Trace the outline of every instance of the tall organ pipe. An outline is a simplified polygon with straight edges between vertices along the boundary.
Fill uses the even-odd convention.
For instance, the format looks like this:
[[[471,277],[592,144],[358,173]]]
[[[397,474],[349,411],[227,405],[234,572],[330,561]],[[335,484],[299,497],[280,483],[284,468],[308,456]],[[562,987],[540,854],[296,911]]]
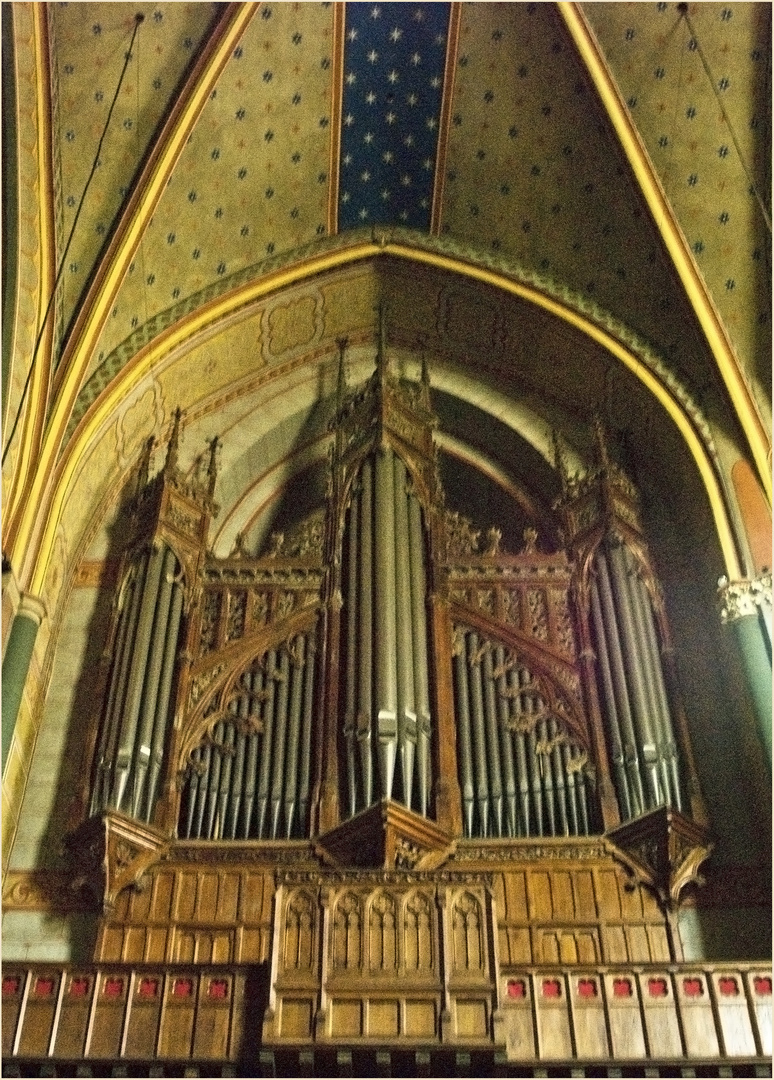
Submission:
[[[270,770],[274,739],[277,658],[275,650],[270,650],[266,663],[266,685],[267,694],[264,713],[264,727],[261,751],[261,757],[257,795],[257,836],[262,839],[265,828],[270,786]]]
[[[286,828],[285,833],[287,839],[291,836],[296,805],[296,793],[298,773],[299,734],[303,701],[303,682],[305,658],[305,638],[299,635],[295,641],[295,655],[293,661],[287,759],[285,783],[284,810]]]
[[[235,756],[232,781],[227,819],[227,835],[231,840],[236,838],[239,816],[245,783],[244,770],[246,753],[247,737],[243,730],[237,734]],[[249,699],[245,693],[239,703],[239,715],[242,722],[246,718]]]
[[[488,836],[489,818],[489,779],[487,773],[486,746],[486,738],[483,709],[483,694],[481,668],[481,660],[478,647],[479,640],[477,634],[471,632],[468,636],[468,659],[470,670],[472,728],[475,772],[476,805],[482,836]]]
[[[454,667],[457,685],[457,699],[459,707],[458,728],[460,751],[460,769],[466,836],[473,837],[474,791],[469,704],[468,675],[468,664],[463,637],[459,650],[454,657]]]
[[[196,804],[193,825],[193,836],[197,838],[201,837],[206,804],[210,765],[212,754],[212,747],[207,743],[201,752],[198,764],[200,772],[196,797]]]
[[[283,650],[280,663],[280,686],[275,721],[275,733],[274,737],[271,797],[272,816],[271,823],[271,838],[276,839],[278,834],[283,788],[289,699],[290,695],[289,658],[287,651]]]
[[[375,586],[375,613],[377,745],[382,797],[391,797],[397,744],[396,608],[395,539],[394,474],[391,448],[381,448],[376,455]]]
[[[118,748],[112,802],[117,809],[122,809],[127,783],[131,769],[139,718],[141,699],[148,658],[152,626],[157,603],[165,548],[161,546],[152,551],[144,585],[138,624],[132,652],[132,658]]]
[[[414,757],[417,738],[417,719],[415,701],[414,670],[414,641],[412,619],[410,549],[405,465],[397,455],[393,455],[394,473],[394,505],[395,539],[394,559],[396,582],[397,701],[398,709],[398,741],[403,795],[405,804],[411,807],[414,769]]]
[[[177,560],[172,550],[167,547],[164,553],[160,584],[149,645],[149,656],[143,682],[137,742],[133,757],[133,779],[132,816],[138,816],[151,757],[151,745],[163,660],[165,642],[168,625],[174,578],[177,567]]]
[[[373,464],[368,458],[363,464],[361,472],[362,478],[360,540],[359,646],[359,669],[360,675],[358,703],[357,735],[360,757],[363,802],[365,806],[370,806],[373,800],[373,778],[371,756],[371,730],[373,714],[372,678],[373,670],[373,652],[372,648],[373,620],[372,594],[373,584],[373,546],[372,541],[373,519]]]
[[[657,750],[650,718],[641,660],[633,614],[627,586],[627,572],[620,545],[609,544],[608,554],[601,555],[601,563],[609,562],[611,582],[620,619],[619,625],[622,637],[624,661],[629,684],[632,691],[633,714],[638,731],[641,751],[646,773],[651,808],[662,802],[658,773]]]
[[[525,732],[516,730],[512,737],[516,747],[517,763],[517,770],[519,781],[520,804],[524,834],[529,837],[531,833],[530,826],[530,781],[527,762]],[[512,668],[508,677],[511,694],[514,694],[513,705],[516,712],[516,722],[519,723],[523,714],[521,695],[516,692],[520,689],[520,673],[516,668]]]
[[[636,606],[643,629],[656,705],[656,714],[661,729],[663,753],[666,760],[669,783],[667,790],[670,790],[673,804],[682,811],[682,789],[680,779],[677,749],[672,723],[671,714],[663,673],[661,658],[650,595],[644,582],[636,572],[632,579],[633,592]]]
[[[119,620],[114,649],[114,658],[103,722],[96,756],[97,766],[91,808],[93,814],[107,803],[111,789],[114,743],[117,733],[116,702],[122,682],[122,674],[128,663],[129,651],[127,647],[130,620],[138,590],[137,579],[142,572],[140,566],[134,565],[127,572],[119,602],[120,606]]]
[[[347,646],[346,669],[346,697],[344,730],[346,749],[349,806],[350,817],[355,815],[357,803],[356,758],[357,691],[356,678],[358,656],[357,650],[358,594],[358,537],[360,522],[360,494],[356,491],[353,495],[349,511],[348,581],[347,588]]]
[[[426,582],[424,556],[424,545],[420,504],[414,492],[408,494],[409,537],[409,557],[411,577],[411,603],[414,647],[413,652],[415,704],[417,717],[419,792],[420,814],[426,815],[429,801],[430,765],[430,715],[426,609]]]
[[[211,838],[213,835],[219,790],[222,764],[222,757],[220,748],[223,744],[224,736],[224,723],[220,720],[215,726],[214,735],[215,745],[213,745],[209,768],[205,833],[207,838]]]
[[[627,763],[633,763],[633,769],[637,771],[636,750],[634,744],[623,745],[610,660],[607,645],[597,583],[592,580],[591,589],[591,609],[603,696],[605,703],[606,725],[610,740],[612,760],[620,806],[624,819],[629,819],[639,813],[640,809],[634,810],[630,794],[630,782],[627,773]]]
[[[172,598],[169,619],[167,625],[163,659],[153,727],[150,767],[148,781],[145,815],[147,820],[151,819],[162,767],[168,714],[183,604],[183,589],[180,583],[175,581],[172,588]]]
[[[232,785],[232,778],[235,750],[234,746],[236,733],[233,721],[224,724],[223,746],[221,750],[221,771],[218,792],[216,823],[216,832],[217,838],[226,836],[229,796]]]
[[[301,771],[299,787],[299,818],[302,829],[306,830],[307,817],[310,792],[310,775],[313,707],[315,643],[314,630],[308,639],[304,686],[304,704],[301,741]]]
[[[246,839],[250,834],[255,802],[256,777],[259,742],[263,740],[258,732],[252,732],[249,738],[246,755],[244,797],[241,836]],[[249,715],[253,717],[260,717],[264,688],[264,671],[259,667],[255,667],[252,672],[251,688],[252,692],[249,711]]]
[[[615,605],[605,559],[599,550],[595,556],[604,626],[614,683],[618,713],[620,718],[626,753],[625,759],[630,783],[630,796],[635,814],[643,813],[650,805],[646,800],[639,764],[640,744],[635,732],[622,651],[618,633]]]
[[[109,735],[106,747],[106,756],[108,768],[102,801],[103,806],[115,805],[115,787],[117,776],[117,756],[128,683],[131,670],[132,659],[136,630],[142,602],[143,589],[149,561],[149,553],[145,552],[138,561],[131,598],[131,608],[128,616],[122,651],[117,673],[116,692],[112,702],[108,725]]]
[[[509,715],[508,699],[506,695],[506,674],[504,670],[505,652],[502,646],[496,648],[496,661],[498,673],[497,686],[499,709],[499,725],[501,760],[503,764],[507,830],[507,836],[514,837],[518,835],[518,818],[512,734],[508,727]]]
[[[491,648],[486,648],[483,657],[484,701],[486,725],[489,772],[489,790],[497,836],[503,837],[503,791],[496,701]]]

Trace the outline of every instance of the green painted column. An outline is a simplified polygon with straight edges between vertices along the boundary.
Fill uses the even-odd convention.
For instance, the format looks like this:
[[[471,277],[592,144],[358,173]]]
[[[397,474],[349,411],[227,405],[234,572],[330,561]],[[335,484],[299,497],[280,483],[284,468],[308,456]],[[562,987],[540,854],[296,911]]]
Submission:
[[[2,767],[4,771],[28,673],[37,634],[44,612],[42,603],[33,597],[23,595],[12,624],[2,664]]]
[[[761,740],[765,749],[768,768],[772,766],[772,666],[771,633],[766,620],[771,618],[771,574],[766,574],[756,579],[730,582],[722,577],[719,582],[719,593],[722,601],[721,616],[723,622],[731,628],[739,651]]]

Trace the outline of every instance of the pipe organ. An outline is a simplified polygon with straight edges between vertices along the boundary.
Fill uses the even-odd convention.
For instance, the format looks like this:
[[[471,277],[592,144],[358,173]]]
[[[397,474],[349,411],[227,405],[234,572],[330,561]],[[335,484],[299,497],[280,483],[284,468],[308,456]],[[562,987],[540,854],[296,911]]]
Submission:
[[[645,544],[633,485],[610,460],[600,430],[595,463],[583,477],[569,476],[557,446],[561,493],[554,506],[556,550],[530,526],[515,546],[448,505],[441,485],[427,365],[418,384],[407,384],[390,370],[382,327],[375,370],[364,386],[347,388],[341,341],[338,387],[330,429],[327,504],[251,553],[240,536],[228,558],[207,553],[207,535],[215,504],[217,442],[190,476],[177,465],[180,416],[176,415],[164,467],[153,480],[141,476],[105,660],[101,725],[90,752],[89,819],[79,849],[103,851],[94,869],[104,913],[96,958],[148,962],[159,948],[169,962],[265,963],[271,972],[263,1037],[270,1042],[390,1037],[422,1040],[489,1039],[498,1028],[499,964],[516,979],[525,964],[665,963],[681,959],[673,915],[682,890],[710,849],[661,596]],[[150,876],[155,890],[136,920],[126,887]],[[624,928],[632,890],[639,896],[635,929]],[[399,1002],[389,981],[397,972],[409,988]],[[612,907],[596,889],[621,895]]]

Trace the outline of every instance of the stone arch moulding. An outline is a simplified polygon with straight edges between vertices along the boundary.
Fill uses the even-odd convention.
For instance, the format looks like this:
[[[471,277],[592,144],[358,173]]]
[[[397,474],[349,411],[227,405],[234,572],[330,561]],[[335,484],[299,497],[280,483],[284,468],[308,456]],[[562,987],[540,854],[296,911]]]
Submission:
[[[583,314],[585,303],[572,307],[568,301],[556,298],[538,284],[519,280],[511,274],[467,261],[457,255],[393,241],[390,236],[380,236],[333,251],[318,251],[307,259],[279,269],[227,293],[175,323],[145,346],[107,387],[83,417],[57,465],[44,474],[39,473],[10,538],[9,553],[32,593],[41,593],[63,508],[90,442],[112,418],[121,401],[169,355],[191,347],[202,333],[211,333],[216,324],[261,299],[312,276],[382,254],[413,261],[487,284],[532,304],[572,326],[604,349],[638,379],[674,421],[698,470],[710,504],[727,576],[733,581],[741,576],[737,542],[718,469],[711,435],[705,421],[677,379],[629,331],[601,313]]]

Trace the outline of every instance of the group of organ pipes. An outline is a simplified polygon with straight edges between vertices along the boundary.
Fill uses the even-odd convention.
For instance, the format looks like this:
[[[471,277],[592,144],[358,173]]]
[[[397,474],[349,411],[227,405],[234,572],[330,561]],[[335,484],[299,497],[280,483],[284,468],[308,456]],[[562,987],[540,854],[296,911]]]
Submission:
[[[597,461],[585,477],[570,477],[556,452],[563,492],[554,506],[567,550],[551,555],[529,543],[519,556],[481,545],[470,521],[446,510],[438,473],[427,367],[419,385],[405,385],[389,371],[382,330],[375,373],[354,393],[346,387],[342,341],[325,526],[303,545],[274,542],[268,555],[249,555],[241,544],[226,560],[205,553],[215,479],[215,443],[206,482],[190,481],[177,467],[178,414],[166,464],[140,495],[136,540],[127,550],[107,657],[103,719],[93,751],[91,813],[115,810],[187,840],[278,840],[315,836],[383,800],[394,800],[458,836],[487,838],[576,836],[603,831],[612,821],[599,796],[612,789],[618,820],[625,821],[663,804],[682,810],[696,786],[681,708],[675,694],[664,612],[643,539],[633,487],[609,458],[599,431]],[[473,596],[450,603],[450,578],[476,574],[495,591],[524,577],[536,606],[547,603],[543,578],[552,574],[572,621],[571,641],[558,642],[554,622],[505,619],[501,607],[477,607]],[[450,524],[464,524],[465,544],[455,546]]]

